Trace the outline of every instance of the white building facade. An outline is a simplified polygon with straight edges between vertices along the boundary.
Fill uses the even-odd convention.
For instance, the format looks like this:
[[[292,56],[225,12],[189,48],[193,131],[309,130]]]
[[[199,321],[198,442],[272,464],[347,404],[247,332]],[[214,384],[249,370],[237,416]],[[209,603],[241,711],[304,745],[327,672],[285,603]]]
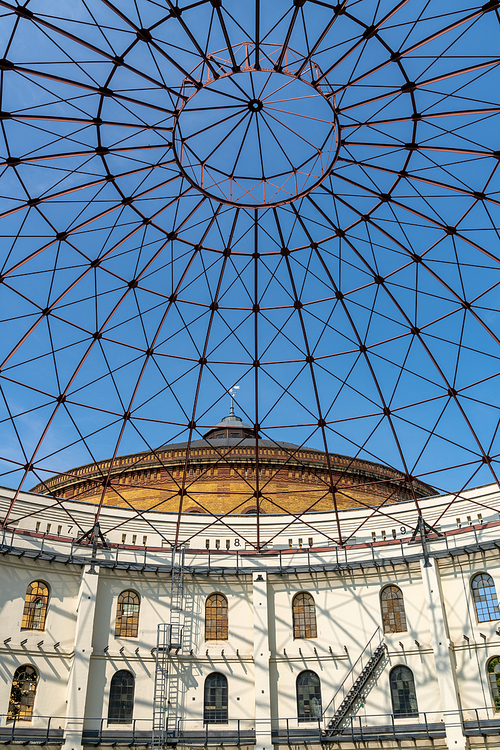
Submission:
[[[274,745],[381,743],[456,748],[495,743],[500,730],[498,688],[500,653],[500,614],[496,593],[500,584],[500,494],[494,486],[468,491],[448,509],[451,497],[425,498],[419,505],[428,526],[425,539],[412,534],[418,522],[414,504],[398,504],[398,525],[393,530],[389,511],[367,520],[370,510],[342,511],[346,528],[364,524],[354,543],[342,548],[323,546],[316,530],[328,530],[332,522],[327,513],[307,514],[307,518],[262,517],[261,523],[283,529],[273,545],[259,555],[243,547],[252,532],[249,517],[234,518],[231,533],[197,515],[186,518],[190,535],[199,523],[201,543],[175,553],[157,543],[155,529],[170,537],[175,515],[148,513],[148,524],[126,509],[104,508],[99,521],[108,545],[76,544],[50,498],[25,493],[15,504],[16,516],[2,538],[0,606],[0,739],[5,743],[44,743],[79,750],[79,746],[147,745],[152,742],[153,714],[158,722],[158,702],[163,700],[164,728],[153,739],[153,744],[254,746],[268,750]],[[176,648],[157,648],[158,624],[174,622],[176,616],[182,631]],[[95,505],[71,501],[65,504],[80,528],[92,529]],[[121,516],[138,540],[148,536],[147,546],[121,544],[122,529],[106,534]],[[172,561],[181,597],[180,610],[172,612]],[[13,493],[3,490],[1,511],[5,513]],[[168,673],[160,696],[162,659]]]

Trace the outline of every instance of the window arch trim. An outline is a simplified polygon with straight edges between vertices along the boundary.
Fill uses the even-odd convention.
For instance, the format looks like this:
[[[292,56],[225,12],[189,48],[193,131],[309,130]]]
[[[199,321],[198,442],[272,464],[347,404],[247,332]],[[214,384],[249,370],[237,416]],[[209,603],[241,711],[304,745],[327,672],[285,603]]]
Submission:
[[[380,590],[380,602],[383,630],[384,634],[407,632],[408,628],[403,593],[400,587],[394,584],[388,584]]]
[[[309,638],[317,638],[316,607],[313,595],[306,591],[296,592],[292,600],[292,608],[293,630],[294,639]]]
[[[134,589],[127,589],[118,594],[117,603],[115,627],[115,637],[138,637],[138,631],[140,608],[141,601],[140,596]]]
[[[45,630],[45,625],[50,594],[50,590],[49,586],[45,581],[35,580],[27,586],[24,602],[21,626],[21,630],[36,630],[41,631]]]
[[[213,592],[205,599],[205,641],[212,641],[228,640],[228,601],[225,595],[219,592]]]

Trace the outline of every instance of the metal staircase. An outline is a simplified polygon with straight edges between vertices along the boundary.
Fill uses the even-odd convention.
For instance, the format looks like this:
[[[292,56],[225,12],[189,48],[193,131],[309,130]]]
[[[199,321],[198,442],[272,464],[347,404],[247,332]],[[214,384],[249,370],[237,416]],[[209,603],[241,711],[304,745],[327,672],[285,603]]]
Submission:
[[[156,655],[153,708],[152,750],[161,750],[176,736],[179,711],[179,675],[172,658],[182,646],[182,629],[184,574],[184,548],[175,547],[172,552],[171,594],[170,599],[170,622],[158,624]]]
[[[333,708],[334,714],[327,724],[323,735],[330,736],[337,734],[344,720],[357,701],[363,698],[363,689],[374,674],[387,652],[387,646],[382,639],[380,628],[377,628],[339,688],[323,713],[323,718]],[[342,701],[334,708],[340,697]]]

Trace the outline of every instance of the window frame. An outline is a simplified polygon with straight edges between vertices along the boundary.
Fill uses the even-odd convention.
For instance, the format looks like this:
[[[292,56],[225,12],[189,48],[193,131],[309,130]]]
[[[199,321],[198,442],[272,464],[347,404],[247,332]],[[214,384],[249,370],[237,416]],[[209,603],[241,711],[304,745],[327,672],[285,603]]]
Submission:
[[[218,724],[228,724],[229,720],[228,715],[228,681],[225,674],[218,672],[213,672],[205,677],[203,695],[203,725]],[[211,686],[208,681],[215,678],[223,684]],[[220,690],[222,691],[219,699],[216,693],[212,696],[209,692]],[[217,703],[220,699],[220,708],[217,707]]]
[[[495,581],[491,575],[491,574],[485,571],[474,573],[470,580],[470,586],[476,617],[477,623],[490,622],[500,620],[500,609]],[[485,594],[485,599],[477,598],[484,595],[479,594],[476,598],[476,592],[479,588],[479,586],[475,588],[475,582],[482,577],[490,579],[491,584],[488,588],[493,589],[495,595],[494,600],[491,596],[492,601],[496,601],[496,606],[494,603],[492,607],[489,606],[488,594]],[[482,604],[483,600],[487,603],[486,612],[488,615],[492,613],[496,616],[482,617],[478,609],[478,603]],[[484,585],[482,588],[487,589]]]
[[[297,718],[298,722],[306,722],[317,721],[321,719],[322,715],[321,680],[317,673],[313,670],[306,669],[301,671],[297,676],[295,683],[296,687],[296,698]],[[313,675],[317,681],[317,685],[299,685],[299,681],[306,676]],[[309,691],[307,697],[299,692],[303,687],[312,688],[314,692]],[[310,709],[311,700],[315,700],[317,702]],[[306,711],[306,700],[309,708]]]
[[[210,641],[215,642],[228,640],[228,623],[229,619],[228,612],[229,609],[227,596],[219,592],[213,592],[205,599],[205,641]],[[211,599],[216,601],[215,606],[210,606]],[[225,602],[225,606],[218,606],[219,601]]]
[[[50,594],[50,586],[44,581],[40,580],[36,580],[29,583],[27,587],[24,600],[21,624],[21,630],[27,630],[43,632],[45,630]],[[37,587],[33,591],[29,590],[33,587]],[[41,601],[40,607],[35,606]],[[35,615],[38,608],[40,613]]]
[[[408,624],[403,592],[401,588],[395,584],[390,583],[384,586],[380,592],[380,604],[382,623],[382,632],[386,635],[408,632]],[[397,611],[394,607],[391,609],[387,607],[384,613],[384,604],[390,602],[400,602],[400,607]],[[394,592],[395,591],[399,592],[400,597],[396,596],[389,599],[384,597],[388,591]],[[394,624],[396,628],[399,620],[400,627],[397,629],[392,629],[390,619],[392,614],[394,617]],[[390,629],[386,629],[387,624]]]
[[[138,636],[140,609],[141,607],[141,597],[134,589],[125,589],[118,595],[116,608],[115,627],[115,638],[137,638]],[[134,595],[137,599],[136,603],[126,602],[126,596]],[[132,611],[125,613],[125,609],[124,605],[133,607],[137,607],[136,612]]]
[[[31,664],[25,664],[17,667],[12,678],[9,699],[8,710],[6,722],[17,721],[32,721],[33,715],[34,705],[39,678],[39,673],[36,667]],[[32,687],[27,690],[24,686],[25,683],[31,683]],[[15,691],[19,691],[19,700],[13,700],[16,694]],[[32,672],[31,679],[27,673],[28,670]],[[21,710],[23,706],[23,698],[24,700],[25,711]],[[25,675],[24,679],[20,679],[23,674]],[[18,709],[13,710],[16,705]],[[22,683],[23,687],[21,685],[15,683]]]
[[[111,677],[108,701],[108,705],[107,724],[133,724],[133,718],[135,695],[135,676],[128,670],[123,669],[115,672]],[[121,690],[118,692],[115,683],[125,675],[128,675],[131,679],[131,698],[129,694],[125,699],[121,697],[125,691]],[[115,704],[124,703],[128,703],[127,708],[119,707]],[[128,693],[130,685],[125,686]],[[122,684],[119,688],[125,687]]]
[[[317,638],[317,623],[315,599],[312,594],[306,591],[300,591],[295,594],[292,600],[292,620],[293,636],[294,640],[301,639],[306,639]],[[300,597],[304,598],[309,597],[313,604],[297,604]],[[305,607],[309,607],[309,611],[306,612]],[[298,610],[302,607],[303,611]]]
[[[391,700],[392,715],[394,719],[411,718],[415,718],[419,716],[418,702],[417,697],[415,679],[413,672],[406,664],[397,664],[391,670],[389,676],[389,689]],[[411,695],[411,686],[408,690],[408,695],[403,695],[403,701],[400,701],[399,690],[395,684],[394,676],[398,670],[405,671],[411,676],[411,680],[413,684],[413,695]],[[396,713],[395,694],[395,690],[398,690],[398,702],[401,705]],[[404,702],[409,703],[409,708],[405,710]],[[415,706],[410,706],[413,699]],[[404,678],[401,678],[400,682],[405,682]]]
[[[493,704],[493,708],[496,713],[500,712],[500,655],[496,655],[489,658],[487,662],[487,675]],[[493,684],[492,678],[495,674],[495,684]],[[497,672],[494,667],[499,667]],[[492,665],[494,669],[491,669]]]

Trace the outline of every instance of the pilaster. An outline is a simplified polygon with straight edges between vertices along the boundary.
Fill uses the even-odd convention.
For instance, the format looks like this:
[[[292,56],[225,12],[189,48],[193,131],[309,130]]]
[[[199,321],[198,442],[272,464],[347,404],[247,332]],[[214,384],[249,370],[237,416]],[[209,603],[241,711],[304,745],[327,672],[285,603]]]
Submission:
[[[437,562],[431,558],[426,562],[423,558],[421,562],[422,578],[431,635],[431,643],[433,650],[444,721],[446,729],[446,740],[449,750],[464,750],[468,743],[462,732],[459,692],[456,671],[455,660],[450,639]]]
[[[270,658],[267,587],[267,572],[253,572],[253,579],[254,638],[254,663],[256,739],[255,750],[272,750],[271,731],[271,714],[269,672]]]
[[[97,593],[99,577],[98,572],[99,568],[94,569],[89,564],[82,569],[78,598],[73,659],[68,680],[67,693],[67,705],[65,733],[65,750],[78,750],[82,745],[83,722],[88,685]]]

